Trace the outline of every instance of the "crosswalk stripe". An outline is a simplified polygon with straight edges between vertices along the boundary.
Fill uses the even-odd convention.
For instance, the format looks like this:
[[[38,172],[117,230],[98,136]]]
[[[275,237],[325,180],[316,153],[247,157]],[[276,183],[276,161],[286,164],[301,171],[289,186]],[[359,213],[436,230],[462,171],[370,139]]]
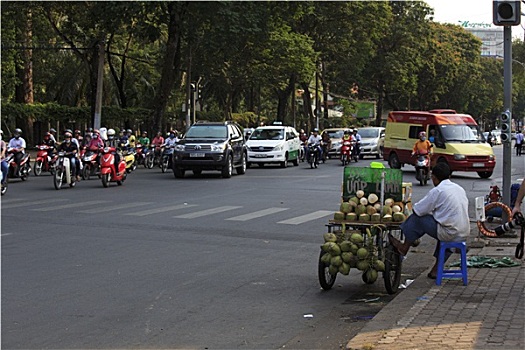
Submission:
[[[240,221],[247,221],[253,219],[258,218],[276,213],[290,209],[288,208],[273,207],[268,209],[260,210],[255,212],[228,218],[225,220]]]
[[[75,207],[81,207],[85,206],[99,204],[106,203],[109,201],[87,201],[85,202],[70,203],[68,204],[57,206],[52,206],[43,208],[31,209],[33,211],[51,211],[61,209],[67,209]]]
[[[218,207],[206,210],[181,215],[177,216],[173,216],[176,218],[180,218],[189,219],[196,218],[204,216],[223,212],[236,209],[241,208],[240,206],[224,206],[222,207]]]
[[[321,218],[329,215],[333,215],[333,211],[320,210],[312,213],[300,216],[290,219],[277,222],[277,223],[282,224],[287,224],[296,225]]]
[[[192,204],[180,204],[178,205],[170,206],[157,208],[131,213],[124,214],[124,215],[137,216],[144,216],[149,215],[166,212],[176,210],[192,207],[196,206],[198,205]]]
[[[152,204],[154,202],[132,202],[134,203],[129,203],[118,205],[106,207],[91,209],[86,210],[78,211],[78,213],[82,213],[91,214],[105,212],[115,210],[131,208],[141,206]]]
[[[2,205],[2,209],[8,209],[21,207],[26,206],[30,206],[44,204],[50,204],[62,201],[68,201],[68,199],[50,199],[46,200],[34,201],[30,202],[18,203],[8,204]]]

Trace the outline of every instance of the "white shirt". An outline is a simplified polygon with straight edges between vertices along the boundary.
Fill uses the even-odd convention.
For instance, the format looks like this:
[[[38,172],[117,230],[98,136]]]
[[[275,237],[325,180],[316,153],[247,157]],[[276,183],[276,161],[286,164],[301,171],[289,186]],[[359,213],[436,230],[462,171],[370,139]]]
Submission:
[[[439,185],[430,190],[426,196],[414,205],[413,210],[417,215],[421,216],[431,214],[438,223],[437,233],[439,240],[444,241],[457,241],[455,242],[465,241],[470,232],[470,225],[468,211],[468,199],[463,188],[448,179],[441,181]]]
[[[321,136],[320,135],[314,136],[312,133],[308,139],[307,143],[308,142],[310,144],[320,144],[322,140]]]
[[[172,139],[168,137],[168,138],[165,139],[165,141],[164,145],[166,146],[170,146],[174,145],[179,141],[178,137],[175,137]]]
[[[13,138],[9,141],[8,148],[12,148],[17,149],[21,148],[25,149],[26,148],[26,144],[25,140],[21,137],[17,138],[19,139]]]

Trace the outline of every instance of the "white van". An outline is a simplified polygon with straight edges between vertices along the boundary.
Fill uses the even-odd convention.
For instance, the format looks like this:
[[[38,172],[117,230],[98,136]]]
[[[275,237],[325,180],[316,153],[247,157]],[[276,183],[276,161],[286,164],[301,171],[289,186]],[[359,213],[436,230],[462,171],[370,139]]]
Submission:
[[[246,143],[248,152],[248,157],[247,166],[256,163],[260,166],[267,164],[278,164],[283,168],[287,167],[290,160],[296,167],[299,162],[299,152],[300,146],[299,133],[293,127],[287,126],[279,126],[267,126],[257,127],[252,133]]]

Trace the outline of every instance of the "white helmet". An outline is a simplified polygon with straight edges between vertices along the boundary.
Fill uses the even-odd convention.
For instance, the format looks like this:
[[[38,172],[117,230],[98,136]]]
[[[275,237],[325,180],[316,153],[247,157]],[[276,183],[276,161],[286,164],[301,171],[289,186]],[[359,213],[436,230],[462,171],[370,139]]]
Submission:
[[[115,130],[110,128],[110,129],[107,130],[107,135],[110,136],[114,136],[115,134]]]

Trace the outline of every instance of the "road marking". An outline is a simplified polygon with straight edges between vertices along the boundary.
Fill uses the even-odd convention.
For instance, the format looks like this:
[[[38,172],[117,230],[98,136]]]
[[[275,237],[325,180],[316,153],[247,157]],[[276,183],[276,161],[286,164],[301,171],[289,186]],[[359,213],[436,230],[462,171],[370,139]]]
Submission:
[[[99,204],[106,203],[109,201],[85,201],[87,202],[72,203],[59,206],[53,206],[44,208],[32,209],[30,210],[35,211],[51,211],[61,209],[67,209],[75,207],[81,207],[85,206]]]
[[[154,203],[152,202],[133,202],[135,203],[130,203],[118,205],[107,207],[91,209],[79,211],[76,212],[81,213],[85,213],[89,214],[98,213],[115,210],[124,209],[141,206],[152,204]]]
[[[197,206],[198,205],[192,204],[180,204],[178,205],[170,206],[166,207],[162,207],[148,210],[145,210],[137,212],[124,214],[125,215],[139,216],[143,216],[166,212],[170,211],[175,210]]]
[[[201,211],[181,215],[177,216],[173,216],[176,218],[180,218],[189,219],[196,218],[212,214],[215,214],[240,208],[242,207],[238,206],[222,206],[224,207],[219,207]]]
[[[225,219],[227,220],[238,221],[246,221],[257,218],[269,215],[283,211],[287,210],[290,208],[286,208],[272,207],[274,208],[270,208],[242,215],[229,218]]]
[[[64,201],[68,201],[68,199],[47,199],[49,200],[44,200],[29,202],[8,204],[6,205],[2,205],[2,209],[7,209],[21,207],[26,206],[30,206],[44,204],[51,204],[57,202]]]
[[[321,218],[326,216],[333,215],[333,211],[320,210],[312,213],[286,220],[277,222],[277,223],[282,224],[287,224],[296,225]]]

